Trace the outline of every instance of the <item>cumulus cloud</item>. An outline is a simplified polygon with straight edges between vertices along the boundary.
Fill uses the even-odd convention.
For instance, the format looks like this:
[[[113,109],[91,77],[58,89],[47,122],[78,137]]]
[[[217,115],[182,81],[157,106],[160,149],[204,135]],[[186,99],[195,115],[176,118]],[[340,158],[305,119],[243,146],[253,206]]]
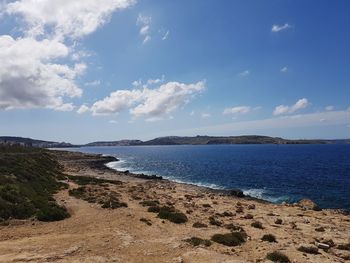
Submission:
[[[17,38],[7,35],[0,35],[0,109],[50,108],[56,110],[69,111],[74,109],[74,105],[66,100],[72,98],[81,96],[83,91],[76,84],[76,78],[84,73],[86,69],[86,64],[78,61],[85,56],[86,52],[77,49],[77,45],[69,46],[66,39],[77,39],[93,32],[107,21],[112,13],[116,10],[125,8],[133,4],[135,0],[78,0],[72,1],[50,0],[18,0],[3,4],[1,10],[4,15],[15,16],[16,21],[22,21],[21,30],[24,34]]]
[[[286,23],[282,25],[280,25],[274,24],[271,29],[271,31],[275,33],[286,30],[292,28],[292,26],[290,24]]]
[[[228,115],[232,114],[230,115],[242,114],[246,114],[252,111],[252,108],[249,106],[236,106],[238,107],[226,108],[223,112],[224,115]]]
[[[305,108],[309,106],[310,104],[306,98],[301,98],[303,99],[299,99],[295,104],[290,106],[282,105],[277,106],[274,111],[273,114],[277,116],[278,115],[291,114],[295,112]]]
[[[77,111],[78,114],[82,114],[88,111],[89,111],[89,107],[85,105],[82,105]]]
[[[205,87],[205,83],[202,81],[192,84],[187,84],[176,82],[168,82],[155,89],[143,88],[144,89],[122,90],[118,90],[111,93],[108,97],[94,103],[91,108],[93,115],[103,115],[116,114],[124,110],[129,109],[130,113],[135,117],[145,117],[149,118],[156,117],[160,117],[173,111],[189,102],[195,95],[203,91]]]
[[[43,0],[39,1],[35,0],[18,0],[7,5],[6,9],[6,13],[11,14],[20,14],[23,18],[25,22],[25,29],[27,33],[32,36],[36,36],[45,34],[53,29],[54,34],[57,36],[68,36],[74,38],[80,38],[93,32],[99,27],[107,22],[113,12],[119,9],[124,9],[134,4],[135,0],[85,0],[81,1]]]
[[[141,14],[139,14],[137,20],[136,24],[139,26],[140,26],[139,34],[143,37],[143,42],[144,44],[151,40],[150,31],[150,26],[152,19],[150,16],[145,16]]]
[[[98,86],[102,83],[101,82],[100,80],[96,80],[88,82],[87,82],[83,85],[88,86]]]
[[[40,41],[30,38],[22,38],[14,39],[10,36],[3,34],[0,38],[0,59],[1,63],[0,72],[0,109],[28,108],[43,107],[61,110],[72,110],[72,105],[64,103],[64,97],[72,98],[81,96],[82,90],[74,84],[74,79],[79,75],[83,73],[86,67],[84,64],[77,64],[70,66],[52,62],[57,59],[66,57],[69,52],[68,47],[58,41],[45,39]]]

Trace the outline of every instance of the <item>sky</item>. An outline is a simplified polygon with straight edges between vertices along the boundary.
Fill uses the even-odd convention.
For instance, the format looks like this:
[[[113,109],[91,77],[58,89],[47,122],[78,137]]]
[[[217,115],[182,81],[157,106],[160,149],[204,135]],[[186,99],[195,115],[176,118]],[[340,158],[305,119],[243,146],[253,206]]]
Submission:
[[[7,1],[1,0],[0,5],[0,135],[29,137],[39,139],[80,143],[103,140],[138,139],[146,140],[161,136],[228,135],[257,134],[293,138],[350,138],[350,2],[346,0],[312,0],[308,1],[298,0],[176,0],[27,0]]]

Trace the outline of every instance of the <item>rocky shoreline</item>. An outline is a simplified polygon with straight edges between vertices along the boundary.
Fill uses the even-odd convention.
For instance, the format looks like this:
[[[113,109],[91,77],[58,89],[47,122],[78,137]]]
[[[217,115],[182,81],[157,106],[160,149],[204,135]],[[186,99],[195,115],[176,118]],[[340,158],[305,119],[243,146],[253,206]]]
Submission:
[[[175,262],[190,263],[199,262],[234,263],[275,262],[322,262],[329,263],[350,261],[350,217],[333,210],[320,210],[310,201],[305,200],[297,205],[278,205],[247,197],[242,197],[239,190],[225,192],[197,186],[177,183],[166,180],[140,178],[130,173],[119,172],[106,167],[104,163],[117,160],[111,157],[73,152],[53,151],[66,177],[67,188],[57,193],[55,197],[58,203],[66,207],[71,216],[65,220],[49,223],[29,220],[13,221],[6,226],[0,226],[0,262],[133,262]]]

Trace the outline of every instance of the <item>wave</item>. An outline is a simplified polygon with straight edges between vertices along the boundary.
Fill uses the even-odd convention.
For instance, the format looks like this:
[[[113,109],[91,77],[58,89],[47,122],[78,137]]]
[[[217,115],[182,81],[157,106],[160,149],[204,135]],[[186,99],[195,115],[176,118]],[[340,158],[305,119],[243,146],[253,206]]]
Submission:
[[[218,190],[228,189],[221,185],[211,183],[195,181],[187,180],[172,176],[167,176],[159,174],[149,171],[142,170],[138,170],[131,166],[130,162],[127,160],[118,158],[119,161],[115,161],[107,163],[106,166],[112,169],[122,172],[129,171],[135,174],[140,174],[151,175],[156,174],[161,176],[165,179],[178,183],[187,184]],[[291,202],[292,197],[286,196],[277,196],[272,192],[266,189],[262,188],[253,188],[249,189],[242,189],[243,193],[248,196],[274,203]]]

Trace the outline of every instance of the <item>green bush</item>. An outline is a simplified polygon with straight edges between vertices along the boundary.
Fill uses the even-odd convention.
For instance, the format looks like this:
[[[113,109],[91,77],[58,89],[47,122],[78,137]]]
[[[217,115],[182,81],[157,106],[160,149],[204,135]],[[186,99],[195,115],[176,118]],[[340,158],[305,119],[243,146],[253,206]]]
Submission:
[[[139,203],[139,204],[143,206],[149,206],[149,207],[153,206],[157,206],[159,205],[159,201],[157,200],[146,200]]]
[[[58,206],[55,202],[53,195],[63,188],[68,186],[56,180],[63,178],[62,169],[56,160],[49,151],[41,149],[27,147],[13,146],[8,146],[0,145],[0,220],[6,220],[11,218],[20,219],[24,219],[32,217],[36,217],[40,220],[49,221],[62,219],[69,216],[65,208]]]
[[[276,237],[274,235],[270,234],[265,234],[261,239],[262,241],[273,242],[277,242],[276,239]]]
[[[211,246],[212,242],[209,240],[196,237],[191,237],[191,238],[184,240],[194,246],[196,246],[203,245],[207,247]]]
[[[160,207],[158,206],[152,206],[148,207],[147,211],[153,213],[159,213],[160,211]]]
[[[243,232],[231,232],[233,233],[221,234],[216,234],[212,236],[211,240],[217,243],[224,244],[222,245],[229,246],[236,246],[240,245],[245,242],[247,237],[245,233]]]
[[[255,228],[261,229],[265,229],[264,228],[261,222],[257,221],[255,221],[251,223],[251,226]]]
[[[183,213],[181,212],[177,212],[174,207],[169,207],[163,206],[165,207],[161,207],[159,213],[158,212],[158,217],[162,219],[166,219],[172,222],[177,224],[186,223],[188,220],[187,216]]]
[[[53,221],[57,221],[62,220],[68,217],[69,217],[69,215],[65,207],[60,206],[55,203],[49,203],[48,205],[44,207],[38,212],[37,216],[38,220],[42,221],[46,221],[48,222]]]
[[[317,247],[311,246],[300,246],[298,249],[298,251],[310,254],[319,254],[318,249]]]
[[[272,262],[285,263],[289,263],[291,262],[287,256],[280,252],[276,251],[272,252],[268,254],[267,254],[266,258],[269,260],[274,261]]]
[[[199,222],[195,222],[192,226],[195,228],[207,228],[208,226],[206,224]]]

